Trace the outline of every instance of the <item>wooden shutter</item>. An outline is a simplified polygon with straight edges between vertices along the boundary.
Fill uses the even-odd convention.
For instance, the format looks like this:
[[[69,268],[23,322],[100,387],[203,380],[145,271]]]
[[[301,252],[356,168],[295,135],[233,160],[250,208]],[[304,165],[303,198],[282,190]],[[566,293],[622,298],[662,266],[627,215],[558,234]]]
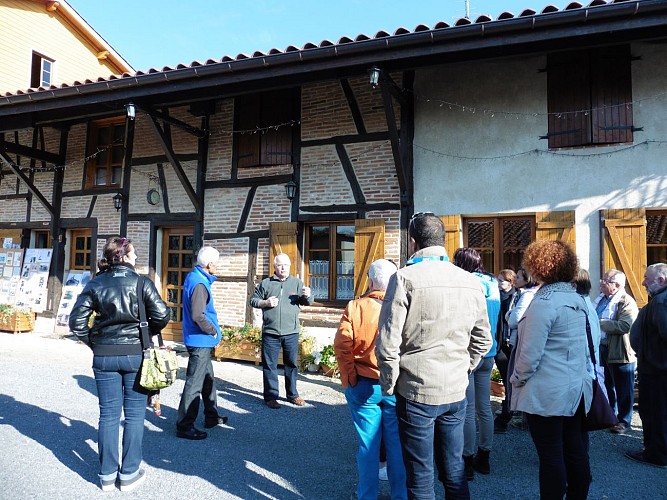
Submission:
[[[592,143],[612,143],[633,142],[633,132],[632,88],[631,79],[631,54],[629,45],[599,48],[592,51],[590,60],[591,70],[591,93]]]
[[[589,54],[586,50],[548,55],[547,67],[548,129],[548,147],[553,148],[577,146],[591,143],[590,112],[580,112],[584,110],[589,110],[591,105],[590,96],[590,77]]]
[[[262,165],[277,165],[290,164],[292,160],[292,140],[293,126],[285,125],[294,119],[293,112],[294,92],[281,90],[262,94],[261,125],[267,127],[282,125],[277,128],[268,129],[261,134],[261,147],[260,160]]]
[[[646,217],[644,208],[635,209],[610,209],[601,211],[601,222],[600,226],[603,233],[604,248],[601,263],[601,275],[609,269],[617,269],[623,272],[627,277],[628,291],[636,301],[639,307],[643,307],[647,303],[648,299],[645,289],[641,284],[643,280],[643,273],[646,267]]]
[[[382,219],[366,219],[362,220],[355,220],[354,266],[354,296],[357,298],[367,292],[368,285],[368,271],[372,262],[378,259],[384,258],[384,229],[385,221]]]
[[[246,131],[253,130],[261,126],[260,114],[261,104],[260,95],[254,94],[249,96],[236,98],[235,103],[235,129],[241,131]],[[235,133],[234,138],[236,149],[238,167],[252,167],[260,164],[260,143],[261,133],[255,133],[248,132],[244,133]]]
[[[462,246],[461,233],[461,219],[460,215],[448,215],[439,217],[445,226],[445,235],[444,246],[450,259],[453,260],[454,252]]]
[[[574,228],[575,224],[575,211],[552,211],[550,212],[536,212],[535,216],[536,222],[536,240],[561,240],[570,244],[572,248],[576,251],[576,236]]]
[[[291,274],[297,275],[298,265],[299,265],[297,241],[297,222],[290,222],[286,223],[270,223],[270,251],[269,274],[273,274],[273,262],[276,255],[283,253],[289,256],[291,263]]]

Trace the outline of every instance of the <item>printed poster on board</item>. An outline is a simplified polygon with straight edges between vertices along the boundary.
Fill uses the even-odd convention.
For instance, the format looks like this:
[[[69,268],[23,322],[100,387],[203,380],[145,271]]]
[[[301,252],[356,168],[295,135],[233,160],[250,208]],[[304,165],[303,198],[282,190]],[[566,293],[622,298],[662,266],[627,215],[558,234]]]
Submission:
[[[67,275],[64,285],[62,289],[62,294],[56,318],[56,331],[60,330],[60,327],[64,327],[68,332],[69,317],[78,296],[91,278],[90,271],[71,270]]]
[[[20,274],[20,279],[16,296],[16,307],[28,308],[37,313],[45,311],[47,298],[47,288],[48,278],[52,254],[52,249],[26,249]]]
[[[19,285],[23,253],[23,249],[16,249],[4,248],[0,250],[0,304],[16,305],[16,296]]]

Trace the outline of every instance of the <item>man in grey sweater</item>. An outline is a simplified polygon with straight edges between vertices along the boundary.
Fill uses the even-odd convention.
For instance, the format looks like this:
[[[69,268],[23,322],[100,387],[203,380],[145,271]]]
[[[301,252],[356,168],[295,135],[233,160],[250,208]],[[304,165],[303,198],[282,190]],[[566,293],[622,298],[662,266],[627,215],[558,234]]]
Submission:
[[[409,227],[409,248],[412,255],[404,267],[390,279],[380,315],[376,351],[383,394],[395,394],[400,436],[407,476],[408,497],[413,498],[434,498],[434,458],[438,471],[438,477],[444,484],[446,498],[469,498],[468,486],[464,473],[463,453],[466,406],[465,395],[469,374],[493,345],[485,298],[478,278],[451,264],[443,247],[445,231],[443,222],[431,213],[417,213],[411,219]]]
[[[261,308],[263,313],[262,342],[263,393],[266,405],[273,409],[280,409],[278,377],[278,358],[282,347],[285,377],[286,397],[289,402],[302,407],[306,402],[299,396],[296,386],[298,371],[298,339],[300,326],[298,319],[301,305],[312,305],[311,289],[305,286],[301,280],[290,275],[291,262],[287,254],[278,254],[274,260],[274,275],[265,279],[256,287],[250,302],[251,307]]]

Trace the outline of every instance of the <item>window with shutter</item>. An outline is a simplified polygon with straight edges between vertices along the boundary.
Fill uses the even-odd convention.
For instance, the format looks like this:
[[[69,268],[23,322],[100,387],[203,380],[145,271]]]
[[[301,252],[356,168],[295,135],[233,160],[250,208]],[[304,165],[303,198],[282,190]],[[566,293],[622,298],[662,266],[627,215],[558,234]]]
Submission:
[[[667,210],[661,210],[659,211],[647,211],[646,216],[647,221],[646,232],[646,241],[647,265],[658,263],[663,263],[667,262]]]
[[[608,144],[632,142],[633,136],[632,86],[631,77],[631,54],[629,44],[588,50],[549,54],[547,62],[548,123],[548,143],[550,148],[591,146],[597,144]]]
[[[240,131],[234,135],[235,158],[239,168],[248,167],[283,165],[292,163],[292,154],[294,126],[299,122],[299,89],[288,89],[260,93],[237,97],[235,101],[235,130]]]

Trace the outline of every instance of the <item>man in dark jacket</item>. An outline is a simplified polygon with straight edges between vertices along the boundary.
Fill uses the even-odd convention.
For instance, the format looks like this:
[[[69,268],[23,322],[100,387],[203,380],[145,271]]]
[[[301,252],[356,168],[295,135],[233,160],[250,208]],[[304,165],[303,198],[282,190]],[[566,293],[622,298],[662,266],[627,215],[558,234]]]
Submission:
[[[263,280],[256,288],[250,302],[251,307],[261,308],[263,313],[262,344],[263,391],[265,402],[269,408],[278,409],[282,406],[277,401],[279,393],[277,364],[281,348],[283,349],[286,395],[289,402],[302,407],[306,402],[299,396],[296,386],[298,370],[297,362],[298,354],[298,339],[300,326],[298,319],[301,305],[312,305],[311,289],[305,286],[300,279],[290,276],[290,258],[285,254],[278,254],[274,260],[274,275]]]
[[[630,340],[632,347],[637,352],[639,383],[639,397],[640,401],[639,412],[642,420],[644,439],[644,449],[640,451],[626,452],[626,457],[641,463],[667,469],[667,264],[659,263],[649,266],[646,270],[643,283],[650,297],[647,305],[642,308],[631,329]]]
[[[183,340],[188,350],[189,358],[185,384],[178,411],[177,430],[177,437],[194,440],[201,440],[207,438],[207,433],[193,427],[198,416],[200,396],[204,404],[205,428],[212,428],[227,421],[227,417],[219,415],[217,409],[217,394],[211,357],[211,349],[221,341],[221,332],[211,293],[211,284],[217,279],[214,275],[219,257],[219,251],[206,245],[200,249],[197,255],[197,265],[186,277],[183,287]]]

